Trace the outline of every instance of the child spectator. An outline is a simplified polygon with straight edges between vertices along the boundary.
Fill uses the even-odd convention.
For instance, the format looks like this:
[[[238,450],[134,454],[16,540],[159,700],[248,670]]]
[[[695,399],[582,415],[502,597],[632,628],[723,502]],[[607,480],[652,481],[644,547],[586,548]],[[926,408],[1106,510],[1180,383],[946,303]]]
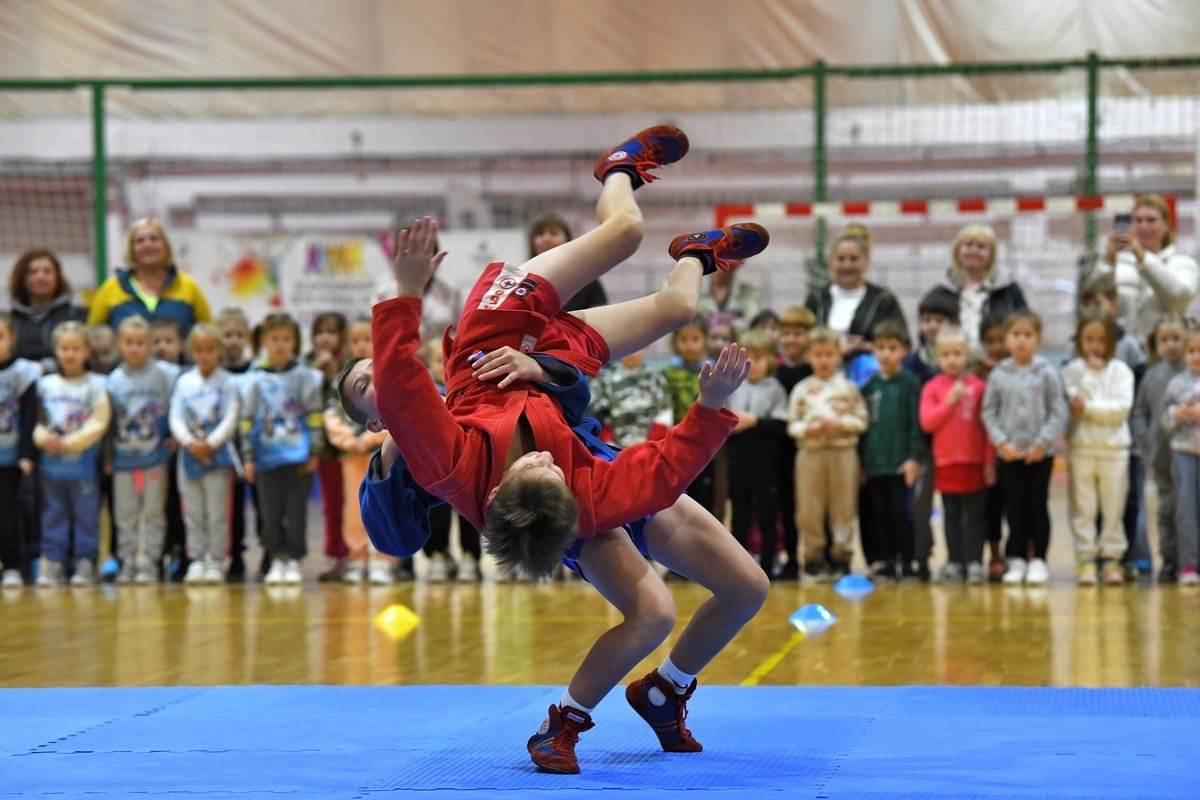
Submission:
[[[301,559],[306,555],[307,500],[313,473],[317,468],[317,454],[324,441],[322,406],[322,382],[320,373],[297,362],[300,334],[297,322],[287,313],[275,312],[267,316],[261,325],[261,340],[267,358],[248,375],[243,393],[242,427],[244,468],[247,481],[259,487],[259,512],[263,519],[263,547],[272,562],[264,580],[269,585],[302,583]]]
[[[358,497],[358,488],[367,474],[370,459],[387,437],[386,431],[371,432],[345,415],[340,403],[336,399],[325,409],[324,418],[327,436],[340,452],[344,502],[342,520],[343,537],[347,548],[347,560],[342,580],[348,584],[362,584],[365,580],[374,585],[390,585],[394,582],[393,559],[379,552],[372,546],[362,521]],[[349,324],[346,331],[347,350],[350,358],[371,358],[371,322],[370,318],[360,318]]]
[[[1174,493],[1176,536],[1176,550],[1175,561],[1179,568],[1178,581],[1181,586],[1200,586],[1200,575],[1196,572],[1200,557],[1200,329],[1192,328],[1187,331],[1184,349],[1184,358],[1187,369],[1170,380],[1166,393],[1166,406],[1161,423],[1170,436]]]
[[[707,323],[707,332],[706,355],[709,360],[715,360],[724,349],[735,340],[736,333],[732,316],[725,313],[719,313],[712,316]]]
[[[1172,454],[1168,436],[1162,422],[1166,406],[1166,389],[1171,380],[1185,370],[1183,355],[1187,326],[1183,318],[1177,315],[1169,315],[1160,319],[1150,334],[1148,345],[1151,366],[1147,371],[1138,390],[1131,419],[1132,438],[1142,444],[1144,460],[1150,468],[1157,492],[1158,502],[1157,518],[1159,546],[1162,563],[1158,577],[1158,583],[1175,583],[1178,578],[1174,489],[1171,464]]]
[[[123,320],[118,327],[117,341],[122,363],[108,375],[107,388],[112,410],[113,424],[104,470],[113,476],[114,522],[117,533],[118,555],[121,565],[117,582],[150,584],[157,581],[166,532],[167,470],[175,445],[168,428],[168,412],[173,385],[178,375],[178,367],[150,357],[150,325],[142,317],[134,315]]]
[[[795,385],[812,374],[812,369],[806,360],[808,332],[816,325],[816,318],[812,311],[802,306],[797,306],[786,309],[780,317],[779,328],[779,346],[781,353],[781,363],[776,371],[775,376],[789,394]]]
[[[675,354],[662,371],[673,408],[673,425],[680,421],[699,395],[699,373],[707,357],[708,321],[703,317],[697,316],[688,324],[674,331],[671,337],[671,347]],[[694,499],[703,507],[711,512],[714,507],[714,465],[710,463],[686,490],[686,494]]]
[[[769,577],[776,574],[774,562],[777,550],[777,463],[782,443],[787,439],[787,396],[781,384],[772,376],[776,366],[776,347],[769,334],[762,330],[752,328],[741,337],[741,344],[746,350],[751,364],[747,380],[726,400],[726,407],[738,416],[738,422],[726,444],[730,469],[730,493],[733,537],[749,551],[749,534],[752,519],[757,524],[761,538],[759,564]]]
[[[1150,554],[1145,539],[1144,521],[1141,514],[1144,477],[1141,442],[1133,439],[1130,448],[1127,467],[1128,474],[1126,498],[1120,509],[1123,519],[1127,547],[1122,559],[1126,574],[1131,578],[1137,578],[1139,564],[1149,570]],[[1080,299],[1082,311],[1098,309],[1116,318],[1118,313],[1118,292],[1114,272],[1101,272],[1090,278],[1081,290]],[[1135,392],[1146,370],[1146,356],[1141,343],[1118,325],[1115,357],[1131,369],[1135,378]]]
[[[1114,357],[1118,338],[1117,326],[1112,316],[1101,310],[1089,310],[1081,315],[1076,331],[1075,344],[1077,357],[1064,367],[1062,377],[1071,415],[1068,432],[1070,476],[1069,493],[1069,518],[1074,539],[1078,584],[1085,586],[1096,585],[1096,529],[1098,512],[1103,519],[1099,539],[1099,550],[1103,563],[1103,580],[1106,585],[1120,585],[1125,582],[1120,560],[1126,549],[1126,543],[1119,530],[1120,518],[1127,494],[1130,435],[1127,422],[1134,402],[1134,378],[1132,370]]]
[[[819,325],[809,332],[809,361],[814,374],[796,385],[789,398],[788,433],[799,444],[796,467],[797,522],[803,542],[804,571],[813,580],[824,580],[828,572],[846,574],[852,555],[859,468],[856,448],[859,435],[865,431],[868,423],[865,405],[857,388],[838,371],[842,359],[839,337],[832,329]],[[824,564],[826,540],[825,523],[827,513],[833,537],[829,565]]]
[[[869,425],[859,444],[868,505],[872,518],[859,520],[864,555],[868,562],[877,565],[873,571],[886,577],[915,578],[913,526],[909,513],[912,490],[927,449],[926,439],[919,422],[921,380],[901,365],[909,350],[909,337],[905,326],[893,320],[886,320],[873,327],[872,337],[880,371],[869,379],[861,391],[868,413]]]
[[[808,332],[817,324],[813,311],[801,306],[787,308],[780,317],[779,334],[779,346],[781,353],[781,362],[775,374],[788,397],[795,385],[813,373],[806,358]],[[779,577],[784,580],[796,580],[799,576],[798,531],[796,525],[795,473],[796,443],[788,435],[780,442],[777,469],[778,502],[784,541],[784,550],[787,560]]]
[[[247,355],[247,345],[249,341],[250,329],[247,319],[241,309],[229,306],[218,313],[216,323],[220,329],[225,355],[224,370],[234,376],[234,385],[240,389],[243,383],[241,376],[248,372],[252,365]],[[245,518],[246,495],[248,490],[257,508],[256,489],[246,483],[242,474],[238,471],[235,475],[232,491],[233,499],[230,518],[229,566],[226,579],[235,583],[244,580],[245,572],[244,554],[246,525]],[[235,447],[241,452],[240,429],[235,435]],[[256,515],[256,531],[261,542],[261,523]]]
[[[187,566],[186,533],[182,513],[182,503],[179,491],[177,468],[178,452],[171,452],[167,477],[167,526],[163,552],[169,557],[168,579],[174,581],[183,580]],[[150,322],[151,341],[153,356],[161,362],[178,366],[184,365],[184,346],[181,323],[175,318],[159,318]]]
[[[86,336],[88,351],[86,366],[88,371],[99,374],[109,374],[116,366],[118,356],[114,332],[110,326],[105,324],[88,325]]]
[[[994,469],[997,461],[994,455],[992,464],[996,479],[987,489],[985,518],[986,537],[989,549],[988,578],[994,582],[1000,581],[1007,570],[1007,564],[1000,547],[1003,534],[1005,499],[1003,484],[998,471]],[[980,339],[983,356],[973,363],[974,372],[985,384],[995,366],[1008,357],[1005,341],[1005,324],[1009,311],[990,312],[982,319],[980,327]]]
[[[321,582],[339,581],[343,578],[347,553],[347,547],[343,537],[343,515],[344,497],[340,458],[337,450],[327,440],[318,453],[319,464],[317,474],[322,501],[324,528],[323,548],[326,561],[317,579]],[[336,392],[332,387],[332,381],[345,359],[346,318],[339,312],[322,312],[314,318],[311,329],[312,350],[305,358],[306,364],[322,374],[323,409],[336,400]]]
[[[956,327],[945,327],[938,333],[935,344],[939,372],[926,383],[921,394],[920,414],[922,428],[931,434],[936,489],[942,494],[948,560],[939,574],[939,582],[961,582],[964,576],[969,584],[981,584],[985,578],[981,559],[987,497],[986,487],[995,483],[995,454],[980,415],[986,383],[968,370],[970,344],[965,332]]]
[[[191,362],[195,365],[179,378],[171,399],[169,419],[171,431],[181,450],[178,481],[183,499],[189,565],[185,578],[187,584],[219,584],[225,579],[222,564],[228,538],[226,511],[237,458],[234,441],[239,419],[240,400],[234,378],[221,367],[224,351],[220,327],[210,323],[196,323],[188,335],[187,348]]]
[[[936,287],[921,298],[918,307],[919,348],[904,358],[904,367],[917,375],[923,385],[938,373],[935,344],[940,331],[947,326],[959,324],[960,307],[955,295],[946,292],[943,287]],[[931,453],[928,447],[913,490],[913,504],[914,552],[921,580],[927,580],[929,576],[929,561],[933,548],[933,534],[931,522],[933,509],[933,497],[936,475]]]
[[[674,420],[671,399],[667,392],[666,378],[661,373],[647,369],[644,365],[644,351],[637,351],[601,369],[597,376],[589,380],[592,397],[587,413],[601,422],[606,429],[603,439],[623,448],[644,441],[661,439]]]
[[[98,479],[101,442],[111,420],[111,411],[103,376],[87,372],[85,366],[88,351],[85,326],[73,321],[56,325],[53,340],[60,373],[41,376],[38,381],[39,419],[33,434],[34,443],[39,448],[43,495],[42,516],[42,550],[45,560],[38,578],[39,587],[56,587],[64,584],[67,559],[74,559],[73,586],[94,586],[100,512]]]
[[[1053,468],[1053,449],[1067,416],[1061,380],[1056,370],[1043,358],[1037,355],[1042,330],[1041,319],[1027,309],[1009,315],[1005,329],[1006,345],[1010,355],[994,369],[988,379],[983,408],[983,420],[1000,460],[998,471],[1005,486],[1006,510],[1010,531],[1007,546],[1008,568],[1002,579],[1005,584],[1045,584],[1049,577],[1045,560],[1051,531],[1048,504],[1049,483]],[[1033,560],[1026,561],[1030,543],[1033,549]]]
[[[20,507],[20,493],[23,479],[32,472],[36,454],[32,437],[38,409],[36,382],[43,372],[40,363],[12,356],[17,342],[13,316],[7,312],[0,312],[0,506],[9,512],[9,522],[0,527],[0,562],[4,566],[0,578],[0,588],[19,588],[24,585],[23,574],[26,557],[20,515],[15,513]]]
[[[749,330],[760,330],[768,334],[774,346],[777,348],[779,344],[780,332],[780,316],[770,309],[764,309],[759,312],[750,320]]]

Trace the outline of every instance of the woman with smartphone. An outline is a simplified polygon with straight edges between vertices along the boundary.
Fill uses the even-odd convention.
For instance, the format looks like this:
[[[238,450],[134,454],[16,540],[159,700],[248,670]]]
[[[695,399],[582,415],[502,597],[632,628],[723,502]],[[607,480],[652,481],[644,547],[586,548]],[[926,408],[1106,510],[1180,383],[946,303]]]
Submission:
[[[1184,314],[1200,287],[1200,268],[1192,257],[1178,252],[1168,204],[1160,194],[1147,194],[1139,197],[1131,215],[1117,215],[1113,231],[1108,238],[1103,258],[1096,266],[1097,273],[1113,272],[1117,284],[1119,303],[1116,321],[1145,347],[1147,337],[1161,318],[1169,314]]]

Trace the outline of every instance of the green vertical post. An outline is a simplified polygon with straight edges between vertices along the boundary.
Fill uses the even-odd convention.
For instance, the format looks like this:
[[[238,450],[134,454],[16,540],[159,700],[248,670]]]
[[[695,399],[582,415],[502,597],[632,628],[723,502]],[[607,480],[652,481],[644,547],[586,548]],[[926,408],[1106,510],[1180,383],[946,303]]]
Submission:
[[[814,178],[814,201],[819,203],[827,201],[827,163],[826,140],[826,83],[827,77],[826,64],[822,59],[814,62],[813,83],[814,150],[813,158]],[[809,268],[810,285],[819,285],[826,279],[825,256],[827,231],[826,220],[819,215],[816,220],[814,243],[816,254]]]
[[[95,264],[96,284],[98,288],[107,277],[107,206],[106,202],[107,190],[105,123],[105,84],[98,82],[91,84],[92,98],[93,168],[92,172],[93,184],[93,241]]]
[[[1095,196],[1099,193],[1098,182],[1098,163],[1099,155],[1098,132],[1099,117],[1098,110],[1100,61],[1096,52],[1090,51],[1087,57],[1087,131],[1085,165],[1085,190],[1088,196]],[[1088,212],[1085,217],[1085,247],[1088,254],[1096,253],[1097,225],[1095,212]],[[1086,277],[1081,271],[1080,280]]]

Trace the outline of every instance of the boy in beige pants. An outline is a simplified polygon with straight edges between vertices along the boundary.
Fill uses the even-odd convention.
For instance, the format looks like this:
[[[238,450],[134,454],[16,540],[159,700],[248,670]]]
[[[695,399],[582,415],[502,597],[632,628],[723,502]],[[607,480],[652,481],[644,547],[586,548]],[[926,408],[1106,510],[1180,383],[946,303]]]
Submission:
[[[798,446],[795,475],[796,485],[797,523],[801,533],[805,574],[816,581],[848,572],[853,550],[853,535],[859,485],[858,438],[867,428],[868,418],[864,401],[856,386],[840,373],[841,351],[837,333],[820,325],[810,331],[808,359],[814,373],[796,385],[790,394],[788,432]],[[825,523],[827,514],[833,541],[829,554],[829,564],[825,564],[826,532]]]

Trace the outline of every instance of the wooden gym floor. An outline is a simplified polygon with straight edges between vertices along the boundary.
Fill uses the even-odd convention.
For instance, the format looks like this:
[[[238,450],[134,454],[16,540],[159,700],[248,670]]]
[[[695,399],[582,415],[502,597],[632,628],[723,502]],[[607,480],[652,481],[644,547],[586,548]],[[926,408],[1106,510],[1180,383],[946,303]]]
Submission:
[[[405,583],[387,589],[318,585],[311,578],[321,559],[309,556],[309,581],[302,587],[268,588],[255,584],[193,588],[181,586],[4,591],[0,597],[0,687],[171,686],[278,684],[385,685],[564,685],[598,634],[618,620],[615,614],[586,583]],[[732,685],[961,686],[1200,687],[1200,659],[1194,658],[1200,635],[1200,591],[1153,585],[1148,579],[1120,589],[1078,589],[1073,585],[1072,560],[1063,515],[1065,499],[1059,487],[1052,498],[1055,525],[1050,562],[1053,580],[1047,588],[886,584],[856,602],[839,597],[830,587],[775,583],[763,610],[701,676],[703,683]],[[788,624],[787,615],[806,603],[824,604],[839,620],[821,635],[803,638]],[[418,627],[396,639],[373,624],[373,617],[394,603],[409,607],[421,618]],[[691,614],[705,596],[694,584],[672,583],[681,620]],[[313,552],[319,552],[319,513],[310,514]],[[662,661],[664,646],[634,671],[639,674]]]

